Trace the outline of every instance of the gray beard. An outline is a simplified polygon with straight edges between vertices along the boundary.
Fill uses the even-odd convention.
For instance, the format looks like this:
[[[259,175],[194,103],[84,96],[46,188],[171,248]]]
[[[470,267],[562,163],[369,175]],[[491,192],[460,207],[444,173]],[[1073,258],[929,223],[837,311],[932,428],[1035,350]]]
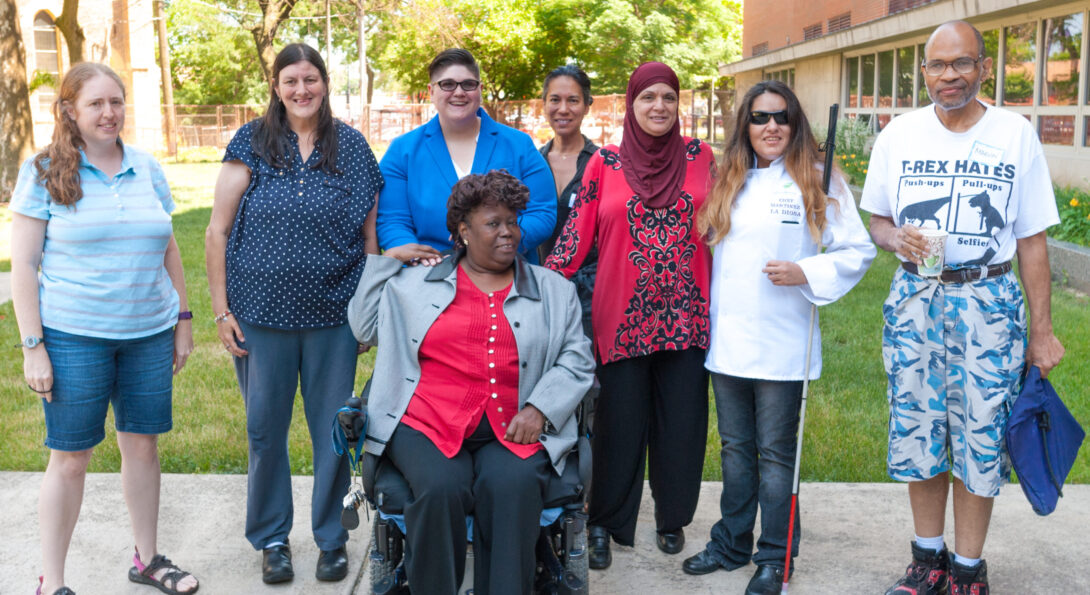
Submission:
[[[968,105],[975,100],[979,92],[983,80],[979,77],[976,82],[968,89],[964,99],[954,104],[946,104],[938,100],[929,87],[928,94],[932,102],[937,106],[949,111],[958,110]]]

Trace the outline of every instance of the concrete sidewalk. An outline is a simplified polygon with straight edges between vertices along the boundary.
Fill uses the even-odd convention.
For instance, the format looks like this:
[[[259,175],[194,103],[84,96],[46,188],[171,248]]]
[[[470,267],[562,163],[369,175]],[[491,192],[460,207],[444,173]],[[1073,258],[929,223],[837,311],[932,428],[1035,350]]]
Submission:
[[[246,476],[228,475],[165,475],[163,479],[159,544],[162,552],[201,580],[202,594],[297,593],[368,593],[365,554],[370,533],[366,520],[350,535],[349,552],[352,566],[347,580],[332,585],[317,582],[312,575],[318,553],[309,534],[310,477],[293,477],[296,516],[292,538],[296,580],[288,585],[267,586],[260,582],[260,557],[242,537]],[[906,488],[896,484],[803,484],[801,488],[803,539],[790,592],[804,594],[881,593],[900,575],[908,561],[912,533]],[[1041,519],[1034,514],[1017,486],[1007,486],[997,500],[986,552],[994,594],[1090,593],[1090,581],[1085,574],[1090,523],[1090,486],[1065,486],[1065,496],[1055,514]],[[704,483],[697,517],[687,531],[688,542],[682,555],[664,556],[654,545],[653,512],[649,491],[645,489],[635,548],[614,546],[614,565],[606,571],[591,571],[591,592],[595,595],[662,593],[705,594],[742,593],[755,568],[751,565],[729,573],[721,571],[702,577],[685,576],[680,570],[682,559],[701,550],[718,515],[719,483]],[[81,595],[113,594],[150,595],[158,591],[128,582],[126,575],[131,564],[132,540],[118,474],[89,474],[83,508],[69,554],[67,572],[68,585]],[[40,567],[36,505],[41,473],[2,472],[0,478],[0,594],[33,593]],[[953,537],[951,520],[946,536]]]

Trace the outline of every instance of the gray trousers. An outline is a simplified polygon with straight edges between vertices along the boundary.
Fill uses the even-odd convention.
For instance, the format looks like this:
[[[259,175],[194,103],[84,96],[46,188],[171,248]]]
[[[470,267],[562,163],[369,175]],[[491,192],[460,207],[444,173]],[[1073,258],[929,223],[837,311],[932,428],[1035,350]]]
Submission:
[[[249,449],[246,536],[255,549],[262,549],[270,543],[287,541],[293,522],[293,512],[290,464],[288,454],[288,434],[297,388],[300,388],[313,451],[313,481],[311,523],[315,542],[321,550],[333,550],[343,545],[348,537],[340,522],[341,501],[350,486],[347,460],[334,454],[330,438],[330,429],[334,416],[353,390],[357,358],[357,343],[347,324],[328,328],[308,330],[282,330],[256,326],[238,321],[246,340],[241,346],[249,352],[245,357],[235,358],[236,373],[246,408]]]

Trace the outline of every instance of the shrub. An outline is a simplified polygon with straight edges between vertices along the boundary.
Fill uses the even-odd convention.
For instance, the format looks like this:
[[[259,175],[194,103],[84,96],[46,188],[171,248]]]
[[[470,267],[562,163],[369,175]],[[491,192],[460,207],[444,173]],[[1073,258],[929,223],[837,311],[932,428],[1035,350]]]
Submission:
[[[837,122],[836,141],[836,164],[848,179],[850,184],[861,186],[864,182],[869,162],[870,153],[876,136],[868,122],[855,118],[842,118]],[[827,127],[822,124],[813,124],[813,132],[819,143],[823,143],[827,135]]]
[[[1084,190],[1071,187],[1058,188],[1054,189],[1061,222],[1049,230],[1049,235],[1054,238],[1078,244],[1084,246],[1090,246],[1090,195]]]

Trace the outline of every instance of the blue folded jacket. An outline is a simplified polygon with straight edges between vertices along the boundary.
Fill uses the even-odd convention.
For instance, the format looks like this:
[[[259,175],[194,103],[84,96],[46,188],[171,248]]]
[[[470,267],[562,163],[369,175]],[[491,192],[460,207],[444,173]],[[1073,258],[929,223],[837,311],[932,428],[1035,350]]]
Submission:
[[[1041,377],[1039,368],[1032,366],[1026,376],[1021,393],[1015,402],[1009,419],[1006,440],[1008,452],[1022,488],[1037,515],[1045,516],[1053,512],[1062,493],[1062,486],[1076,458],[1079,449],[1085,437],[1085,432],[1063,403],[1047,379]]]

